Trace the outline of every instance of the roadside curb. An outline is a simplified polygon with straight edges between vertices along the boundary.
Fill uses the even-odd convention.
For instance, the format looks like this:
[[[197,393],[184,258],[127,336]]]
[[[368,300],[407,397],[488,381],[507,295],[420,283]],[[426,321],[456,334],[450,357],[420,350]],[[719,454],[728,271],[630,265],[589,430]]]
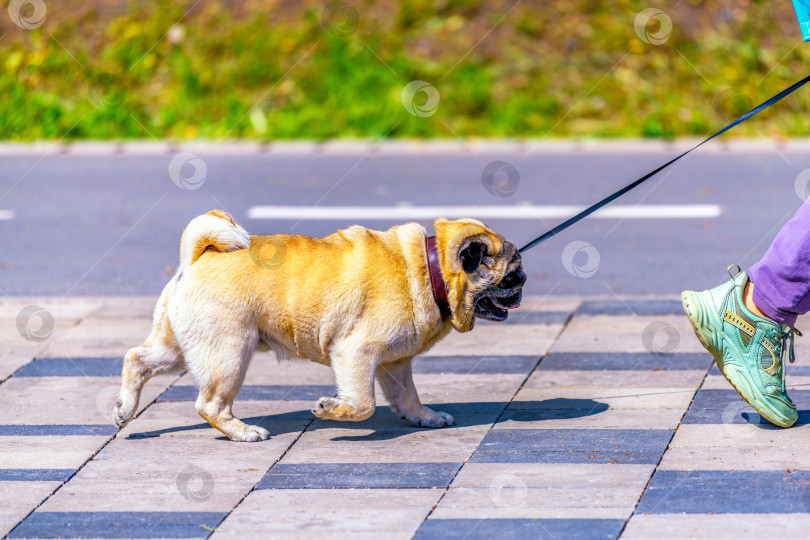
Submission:
[[[30,143],[0,142],[0,157],[13,156],[130,156],[169,155],[184,152],[206,155],[323,155],[328,156],[351,155],[500,155],[517,154],[522,156],[554,154],[587,153],[673,153],[686,151],[700,140],[684,138],[671,141],[630,139],[586,140],[562,139],[553,140],[537,139],[481,139],[459,140],[442,139],[422,140],[384,140],[380,141],[339,139],[323,141],[299,140],[265,142],[259,141],[153,141],[144,140],[122,141],[78,141],[69,143],[41,141]],[[807,152],[810,148],[810,138],[783,140],[759,139],[736,139],[713,141],[701,148],[702,152],[714,153],[789,152]]]

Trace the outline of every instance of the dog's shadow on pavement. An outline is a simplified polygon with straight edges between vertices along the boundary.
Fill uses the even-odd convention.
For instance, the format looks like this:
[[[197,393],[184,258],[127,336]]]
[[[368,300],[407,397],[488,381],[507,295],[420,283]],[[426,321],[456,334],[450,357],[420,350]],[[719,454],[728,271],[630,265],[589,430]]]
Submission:
[[[425,404],[436,410],[447,412],[454,416],[455,424],[448,429],[511,423],[536,422],[577,419],[598,414],[608,410],[608,404],[589,399],[556,398],[539,401],[432,403]],[[432,430],[415,426],[401,419],[386,406],[381,404],[369,419],[359,422],[345,422],[317,419],[307,410],[302,410],[256,417],[241,418],[246,424],[262,426],[270,432],[271,437],[298,432],[304,429],[308,432],[329,429],[356,430],[365,433],[356,435],[339,435],[330,440],[366,442],[390,440]],[[127,438],[135,439],[159,437],[166,434],[185,432],[212,428],[209,424],[202,423],[129,434]],[[221,440],[229,440],[223,436],[217,438]]]

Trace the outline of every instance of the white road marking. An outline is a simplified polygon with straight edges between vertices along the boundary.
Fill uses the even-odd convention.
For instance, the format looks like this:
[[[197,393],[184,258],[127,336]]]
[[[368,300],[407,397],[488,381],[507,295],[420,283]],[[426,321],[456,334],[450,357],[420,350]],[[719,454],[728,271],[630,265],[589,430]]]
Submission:
[[[248,209],[247,215],[248,219],[280,220],[338,220],[343,219],[360,220],[410,220],[433,219],[440,217],[454,218],[465,217],[488,219],[563,219],[573,216],[585,208],[584,206],[515,204],[517,205],[481,206],[409,206],[405,205],[391,206],[254,206]],[[591,217],[605,219],[707,219],[719,217],[722,213],[722,207],[718,205],[706,204],[704,205],[618,205],[608,206],[594,213]]]
[[[15,217],[15,212],[12,210],[4,210],[0,209],[0,221],[7,220],[13,220]]]

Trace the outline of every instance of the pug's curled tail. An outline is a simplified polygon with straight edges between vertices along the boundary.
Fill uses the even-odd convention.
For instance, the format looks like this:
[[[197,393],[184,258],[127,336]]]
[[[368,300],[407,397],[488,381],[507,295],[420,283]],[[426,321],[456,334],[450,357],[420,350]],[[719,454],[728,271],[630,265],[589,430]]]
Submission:
[[[198,216],[189,223],[182,234],[180,249],[180,264],[178,272],[192,264],[207,250],[211,249],[221,252],[227,252],[250,247],[250,236],[242,227],[237,224],[229,214],[220,210],[212,210],[206,214]]]

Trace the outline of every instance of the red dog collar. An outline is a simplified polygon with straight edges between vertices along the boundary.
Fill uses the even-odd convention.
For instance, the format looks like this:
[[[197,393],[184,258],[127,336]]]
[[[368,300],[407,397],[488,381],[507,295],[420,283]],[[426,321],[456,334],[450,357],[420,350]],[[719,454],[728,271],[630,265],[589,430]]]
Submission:
[[[426,237],[426,247],[429,273],[432,287],[433,296],[439,308],[442,318],[447,318],[451,316],[451,311],[448,299],[446,284],[442,275],[439,260],[439,255],[436,246],[436,236]]]

